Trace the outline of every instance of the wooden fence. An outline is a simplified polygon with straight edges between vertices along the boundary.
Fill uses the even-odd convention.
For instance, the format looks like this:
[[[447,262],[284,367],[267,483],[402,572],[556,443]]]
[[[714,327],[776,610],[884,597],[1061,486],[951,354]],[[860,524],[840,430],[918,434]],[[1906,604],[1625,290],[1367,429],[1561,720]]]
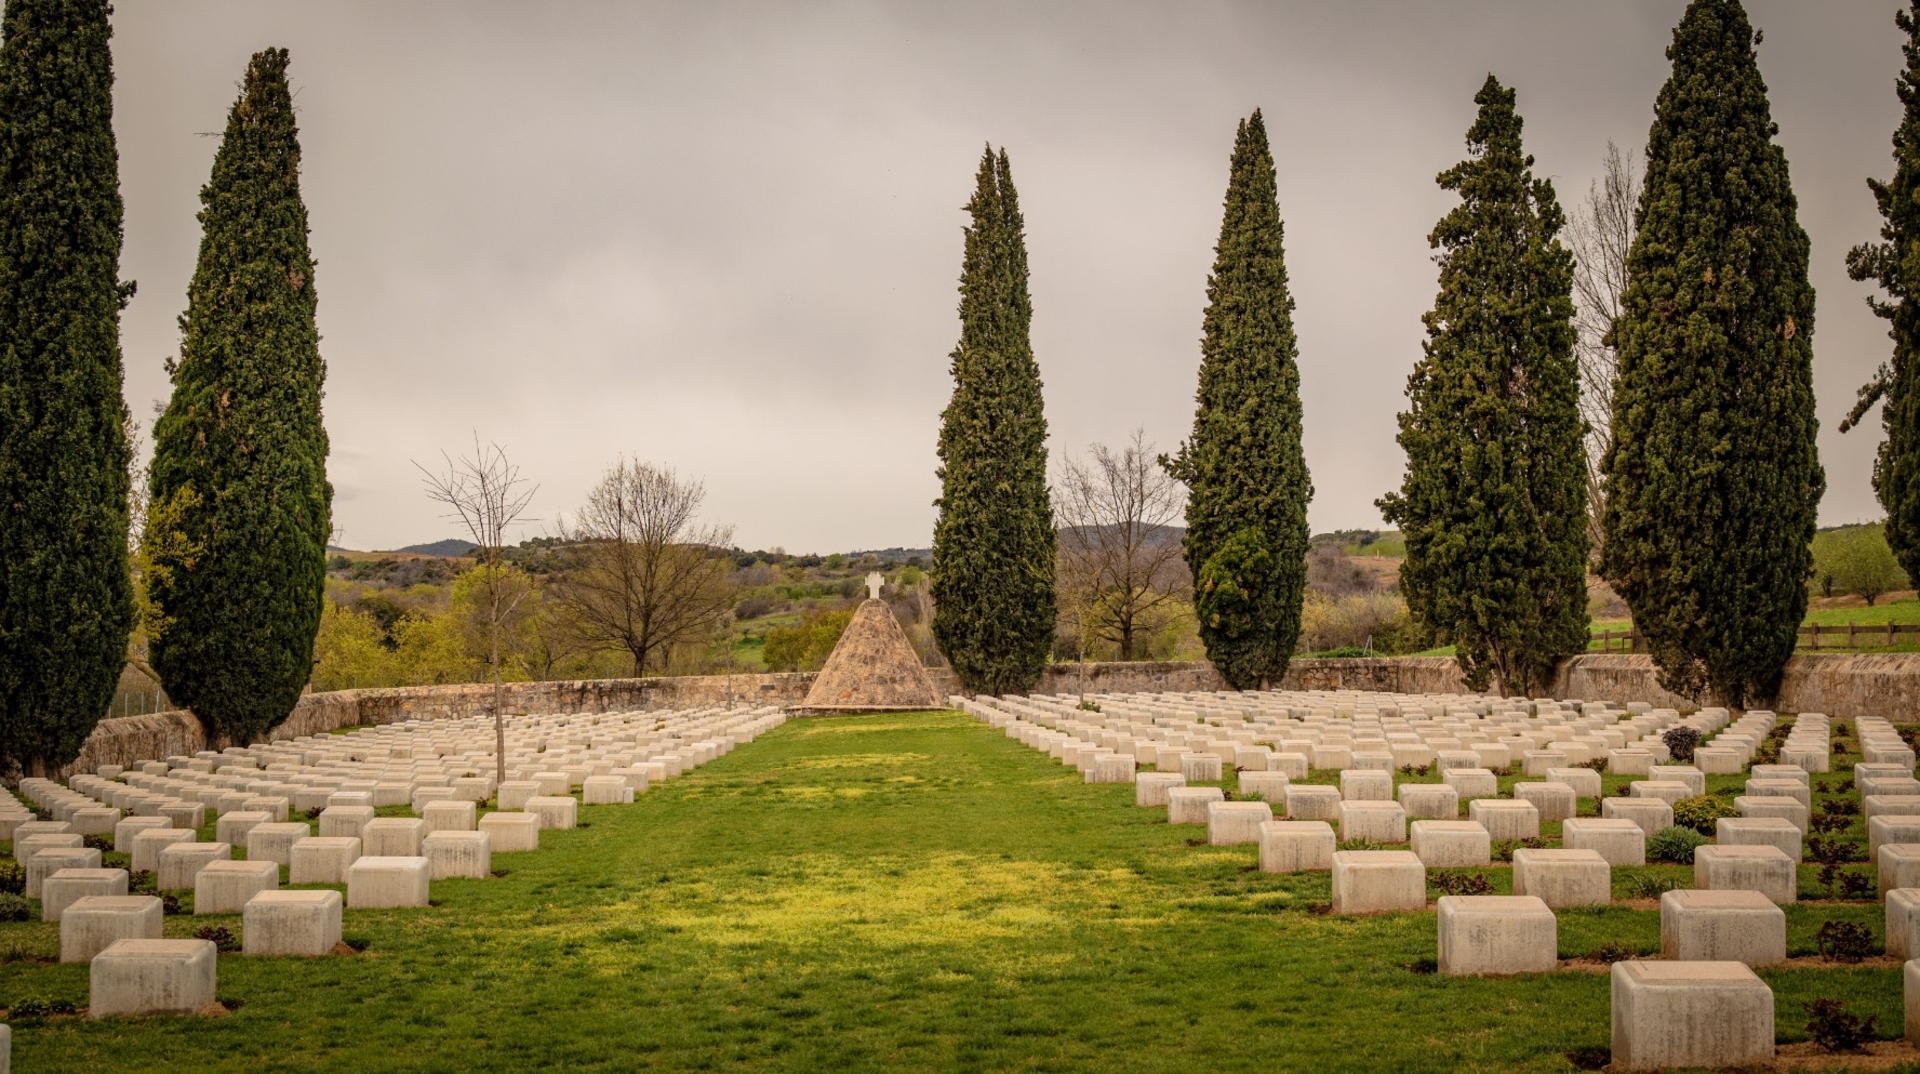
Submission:
[[[1920,634],[1920,624],[1871,624],[1849,623],[1842,625],[1808,624],[1799,628],[1798,648],[1816,650],[1824,648],[1845,650],[1872,647],[1895,648],[1897,635]],[[1604,630],[1592,636],[1599,644],[1599,653],[1616,652],[1631,653],[1643,651],[1642,636],[1635,630],[1624,631]]]

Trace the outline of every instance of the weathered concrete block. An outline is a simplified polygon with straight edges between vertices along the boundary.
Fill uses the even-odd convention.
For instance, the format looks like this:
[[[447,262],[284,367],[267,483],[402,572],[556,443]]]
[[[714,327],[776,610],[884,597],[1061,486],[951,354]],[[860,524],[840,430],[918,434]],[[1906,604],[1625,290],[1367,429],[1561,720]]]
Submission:
[[[233,847],[225,843],[196,843],[177,843],[162,849],[158,855],[157,888],[162,891],[194,891],[196,875],[207,865],[216,860],[231,860]]]
[[[289,884],[343,884],[347,882],[347,873],[352,864],[361,855],[362,841],[359,837],[308,837],[295,842],[292,847],[289,868]]]
[[[285,823],[289,821],[291,813],[291,803],[289,797],[274,795],[258,795],[248,798],[242,805],[243,810],[253,812],[265,812],[269,814],[273,823]],[[326,804],[324,798],[301,807],[303,813],[310,809],[322,809]]]
[[[1920,816],[1880,815],[1866,822],[1868,837],[1868,860],[1877,862],[1879,846],[1889,843],[1920,843]]]
[[[1688,961],[1731,961],[1753,966],[1768,965],[1786,960],[1786,918],[1780,907],[1759,892],[1743,890],[1710,891],[1672,890],[1661,895],[1661,950],[1665,958]]]
[[[275,862],[263,860],[213,861],[201,869],[195,879],[194,915],[240,913],[249,899],[260,892],[278,889],[280,877],[280,866]]]
[[[43,898],[42,888],[46,878],[63,869],[96,869],[101,867],[101,852],[96,849],[81,847],[55,847],[37,850],[25,862],[25,896],[31,899]]]
[[[1398,788],[1397,797],[1409,819],[1455,820],[1459,814],[1459,791],[1449,784],[1420,784],[1406,783]]]
[[[1273,771],[1241,772],[1238,778],[1239,792],[1244,796],[1252,796],[1279,807],[1284,811],[1286,803],[1286,793],[1291,781],[1286,774]]]
[[[1093,768],[1085,774],[1088,783],[1132,783],[1137,776],[1137,759],[1133,755],[1121,753],[1102,753],[1095,757]],[[583,787],[583,796],[588,804],[596,804],[588,788]],[[1250,772],[1246,775],[1264,775],[1264,772]],[[630,802],[632,792],[628,790],[628,798]]]
[[[422,840],[423,855],[428,859],[431,879],[465,878],[484,879],[491,875],[491,840],[488,832],[447,830],[431,833]]]
[[[1879,893],[1883,898],[1893,889],[1908,888],[1920,889],[1920,844],[1902,844],[1894,843],[1883,845],[1875,862]]]
[[[69,815],[67,822],[76,834],[87,835],[112,835],[122,813],[117,808],[88,806],[75,809]]]
[[[1526,750],[1522,756],[1522,775],[1533,778],[1540,778],[1545,776],[1548,769],[1555,767],[1565,767],[1568,763],[1568,755],[1561,750]]]
[[[1258,844],[1260,836],[1260,825],[1273,819],[1271,807],[1265,801],[1214,801],[1207,804],[1208,842],[1212,845]]]
[[[1654,761],[1654,755],[1649,751],[1637,748],[1622,748],[1608,750],[1608,773],[1616,775],[1648,776]]]
[[[1678,782],[1684,785],[1686,789],[1684,796],[1700,796],[1706,793],[1706,774],[1695,765],[1656,765],[1650,771],[1650,780],[1656,782]]]
[[[1338,788],[1293,784],[1287,789],[1286,802],[1286,812],[1289,819],[1335,821],[1339,819],[1340,794]]]
[[[1451,976],[1502,975],[1549,972],[1558,967],[1557,922],[1550,908],[1538,897],[1512,896],[1444,896],[1437,901],[1438,972]]]
[[[1540,815],[1533,803],[1517,800],[1491,799],[1476,799],[1468,803],[1468,818],[1486,828],[1494,840],[1501,841],[1537,838],[1540,833]]]
[[[74,901],[63,909],[60,924],[60,962],[87,962],[117,941],[133,938],[157,939],[161,937],[163,911],[161,899],[151,896],[87,896]]]
[[[1606,819],[1628,819],[1640,826],[1644,834],[1650,836],[1665,828],[1673,825],[1674,814],[1670,804],[1657,798],[1619,798],[1609,797],[1601,801],[1601,816]]]
[[[1293,751],[1278,751],[1268,758],[1268,771],[1281,773],[1294,780],[1307,778],[1311,767],[1309,754]]]
[[[1603,786],[1600,774],[1597,770],[1584,767],[1562,767],[1549,769],[1546,777],[1548,782],[1561,784],[1571,787],[1578,798],[1600,798]]]
[[[1714,775],[1739,774],[1745,762],[1745,754],[1739,749],[1704,746],[1696,748],[1694,755],[1694,764],[1705,774]]]
[[[1758,778],[1749,778],[1745,785],[1745,795],[1749,797],[1787,797],[1811,809],[1810,790],[1807,784],[1794,779]]]
[[[162,849],[180,843],[194,842],[198,836],[193,830],[164,827],[148,829],[134,833],[130,855],[130,867],[133,872],[157,872],[159,854]]]
[[[1338,808],[1340,837],[1342,841],[1363,840],[1379,843],[1401,843],[1407,841],[1407,818],[1399,803],[1388,800],[1340,801]]]
[[[582,797],[586,805],[618,804],[631,804],[635,795],[623,776],[603,776],[591,776],[582,782]],[[1127,761],[1130,769],[1133,758],[1128,756]],[[435,829],[440,830],[456,830],[452,829]]]
[[[65,908],[82,898],[96,896],[127,896],[130,877],[125,869],[100,867],[67,868],[55,871],[42,882],[40,894],[43,921],[58,922]]]
[[[1391,802],[1394,796],[1392,773],[1387,771],[1351,769],[1340,773],[1340,794],[1344,801],[1370,801]]]
[[[260,824],[273,822],[271,815],[263,811],[250,811],[241,810],[229,812],[218,817],[215,824],[216,840],[234,846],[245,846],[248,835],[252,829]]]
[[[340,892],[331,890],[271,891],[259,892],[244,905],[243,916],[242,954],[249,956],[323,956],[331,953],[341,941],[343,900]]]
[[[375,807],[367,806],[329,805],[319,816],[319,836],[329,838],[360,838],[366,824],[376,818]]]
[[[438,831],[476,831],[477,817],[477,807],[474,802],[465,800],[439,800],[423,805],[421,816],[428,834]],[[631,791],[626,791],[627,797],[631,800]],[[624,791],[624,780],[620,784]]]
[[[1715,841],[1722,846],[1765,845],[1778,847],[1795,862],[1803,861],[1802,830],[1783,818],[1773,817],[1759,818],[1737,817],[1731,818],[1723,817],[1716,820]]]
[[[1210,804],[1224,801],[1224,791],[1217,787],[1182,787],[1168,788],[1168,823],[1173,824],[1207,824],[1207,812]]]
[[[489,835],[491,850],[499,852],[522,852],[539,850],[540,821],[537,815],[523,812],[495,812],[482,817],[478,823],[478,830]]]
[[[131,854],[134,835],[140,831],[167,828],[172,826],[162,817],[129,816],[117,822],[114,829],[114,849],[116,853]]]
[[[1629,795],[1633,798],[1662,801],[1670,806],[1681,799],[1692,795],[1686,783],[1673,780],[1639,780],[1629,784]]]
[[[160,815],[164,817],[174,826],[179,828],[196,829],[204,825],[205,807],[197,802],[176,801],[161,805]]]
[[[1336,745],[1314,745],[1311,754],[1311,766],[1315,769],[1334,771],[1343,771],[1353,765],[1353,752],[1350,746]]]
[[[569,830],[575,827],[578,803],[574,798],[558,796],[535,796],[526,802],[526,811],[534,814],[540,818],[543,829]]]
[[[1810,812],[1806,806],[1790,798],[1738,796],[1732,802],[1743,818],[1776,818],[1788,821],[1804,834],[1809,828]]]
[[[1269,821],[1261,825],[1260,838],[1259,865],[1262,872],[1279,873],[1331,870],[1337,843],[1332,827],[1326,821]]]
[[[1153,772],[1139,774],[1135,781],[1135,804],[1140,807],[1163,807],[1167,805],[1167,793],[1169,789],[1185,785],[1185,777],[1176,773]]]
[[[1909,960],[1920,954],[1920,888],[1902,887],[1885,892],[1885,950],[1888,955]]]
[[[1497,779],[1491,771],[1481,768],[1458,768],[1448,770],[1443,777],[1445,783],[1454,788],[1461,800],[1470,800],[1478,798],[1492,798],[1498,795]]]
[[[1180,755],[1179,766],[1180,774],[1191,782],[1219,782],[1222,778],[1222,760],[1216,755],[1204,753],[1190,752]]]
[[[1695,852],[1695,887],[1702,890],[1751,890],[1760,892],[1776,903],[1788,904],[1796,901],[1797,871],[1791,858],[1774,846],[1725,846],[1711,845],[1698,847]]]
[[[498,808],[503,811],[519,811],[523,809],[527,800],[541,793],[539,782],[531,780],[509,780],[499,784],[496,793]]]
[[[420,841],[427,833],[426,822],[418,818],[376,818],[363,825],[361,836],[363,854],[369,856],[411,857],[419,855]]]
[[[1410,848],[1426,868],[1466,868],[1487,867],[1491,865],[1491,838],[1485,828],[1477,822],[1453,820],[1423,820],[1412,821]]]
[[[1612,1061],[1620,1070],[1655,1070],[1674,1067],[1710,1069],[1763,1063],[1774,1057],[1773,992],[1747,966],[1738,962],[1676,962],[1627,960],[1612,965]]]
[[[1618,818],[1573,818],[1562,823],[1562,846],[1567,849],[1590,850],[1599,854],[1611,866],[1641,866],[1646,864],[1645,849],[1647,835],[1635,821]]]
[[[1514,784],[1514,799],[1532,804],[1538,812],[1539,819],[1543,821],[1561,821],[1577,816],[1577,797],[1572,787],[1565,784],[1554,782],[1522,782]]]
[[[359,858],[349,867],[347,901],[349,907],[373,909],[428,906],[432,866],[424,856],[368,856]]]
[[[1553,908],[1606,905],[1611,899],[1610,865],[1597,851],[1578,849],[1541,849],[1521,848],[1513,852],[1513,890],[1516,895],[1532,895],[1540,898]]]
[[[1342,915],[1425,909],[1425,871],[1418,857],[1409,851],[1335,851],[1332,864],[1332,907],[1334,913]]]
[[[269,822],[254,826],[247,834],[247,856],[249,860],[271,861],[283,866],[291,864],[292,848],[298,841],[312,836],[312,829],[304,822]]]
[[[90,962],[90,1018],[163,1014],[194,1014],[204,1009],[215,1001],[216,969],[216,947],[212,941],[193,939],[120,939]]]

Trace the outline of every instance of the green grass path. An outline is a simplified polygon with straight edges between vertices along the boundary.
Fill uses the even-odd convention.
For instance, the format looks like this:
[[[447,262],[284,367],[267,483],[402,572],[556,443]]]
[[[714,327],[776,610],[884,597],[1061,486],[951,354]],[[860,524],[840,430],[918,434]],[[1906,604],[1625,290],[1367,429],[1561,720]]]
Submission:
[[[623,807],[583,807],[584,830],[545,833],[543,852],[494,857],[504,879],[436,882],[434,909],[347,913],[347,935],[369,941],[364,954],[315,960],[220,957],[219,995],[245,1004],[227,1017],[95,1022],[71,1017],[15,1025],[15,1071],[617,1071],[636,1070],[1563,1071],[1567,1049],[1608,1043],[1608,978],[1574,971],[1516,980],[1456,980],[1408,972],[1406,965],[1435,953],[1433,913],[1346,920],[1309,912],[1329,895],[1326,875],[1270,876],[1255,871],[1255,848],[1188,846],[1203,829],[1166,826],[1163,811],[1133,808],[1130,785],[1084,786],[1077,774],[957,713],[797,720]],[[1802,1040],[1800,1002],[1832,995],[1898,1033],[1901,993],[1897,966],[1770,971],[1783,1038]],[[19,953],[57,951],[57,925],[0,924],[0,997],[85,1000],[87,967],[20,960]],[[1560,913],[1561,953],[1574,956],[1612,938],[1646,950],[1657,946],[1657,912],[1618,907]],[[1820,920],[1838,915],[1878,926],[1878,907],[1796,907],[1789,944],[1803,948]],[[169,917],[171,936],[236,919]]]

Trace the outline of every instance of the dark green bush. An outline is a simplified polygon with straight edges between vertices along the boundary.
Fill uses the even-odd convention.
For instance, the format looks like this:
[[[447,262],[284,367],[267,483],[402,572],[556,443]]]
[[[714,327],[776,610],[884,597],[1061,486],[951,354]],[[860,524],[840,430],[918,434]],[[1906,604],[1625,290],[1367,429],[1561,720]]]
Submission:
[[[1682,797],[1673,803],[1673,811],[1676,824],[1693,830],[1703,835],[1712,836],[1715,832],[1717,818],[1736,817],[1740,812],[1729,803],[1710,795]]]
[[[1674,762],[1683,764],[1693,761],[1694,751],[1701,739],[1701,732],[1696,728],[1685,726],[1678,726],[1666,730],[1662,735],[1662,740],[1667,747]]]
[[[1695,849],[1709,842],[1706,838],[1690,828],[1674,825],[1658,831],[1647,840],[1646,855],[1649,860],[1686,865],[1693,865]]]
[[[22,895],[7,893],[0,893],[0,922],[24,922],[32,919],[32,907],[30,901]]]

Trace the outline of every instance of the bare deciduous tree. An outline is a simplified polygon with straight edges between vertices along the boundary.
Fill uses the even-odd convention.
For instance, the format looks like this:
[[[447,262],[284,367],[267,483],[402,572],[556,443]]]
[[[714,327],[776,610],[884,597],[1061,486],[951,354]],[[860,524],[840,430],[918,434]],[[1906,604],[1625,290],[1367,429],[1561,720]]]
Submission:
[[[730,559],[715,553],[731,546],[732,528],[698,523],[697,515],[705,494],[702,483],[681,479],[672,469],[624,458],[609,469],[563,536],[580,545],[581,562],[556,588],[573,610],[581,636],[592,643],[623,649],[632,657],[634,675],[644,675],[650,665],[664,664],[674,645],[707,641],[728,620],[734,601]]]
[[[1092,445],[1087,460],[1064,459],[1054,491],[1059,571],[1056,592],[1079,637],[1082,663],[1092,638],[1113,642],[1120,660],[1134,660],[1141,654],[1154,611],[1175,600],[1187,581],[1177,529],[1183,506],[1181,487],[1160,468],[1153,445],[1145,442],[1141,429],[1117,452],[1104,445]]]
[[[493,711],[496,736],[496,784],[506,782],[503,692],[500,670],[500,639],[502,629],[531,590],[522,577],[512,578],[502,559],[506,531],[518,522],[538,489],[527,484],[499,444],[482,445],[475,434],[473,454],[456,459],[442,452],[446,469],[435,473],[418,464],[429,497],[449,508],[448,518],[461,524],[476,547],[475,555],[482,573],[480,597],[489,635],[489,667],[493,690]]]
[[[1635,233],[1635,213],[1640,194],[1641,179],[1631,150],[1624,153],[1609,140],[1602,177],[1591,184],[1585,204],[1572,216],[1567,240],[1576,260],[1574,290],[1582,414],[1589,426],[1587,449],[1589,527],[1593,556],[1599,556],[1602,537],[1600,523],[1604,504],[1599,465],[1610,444],[1613,384],[1617,368],[1617,355],[1609,340],[1613,322],[1619,316],[1627,283],[1627,258]]]

